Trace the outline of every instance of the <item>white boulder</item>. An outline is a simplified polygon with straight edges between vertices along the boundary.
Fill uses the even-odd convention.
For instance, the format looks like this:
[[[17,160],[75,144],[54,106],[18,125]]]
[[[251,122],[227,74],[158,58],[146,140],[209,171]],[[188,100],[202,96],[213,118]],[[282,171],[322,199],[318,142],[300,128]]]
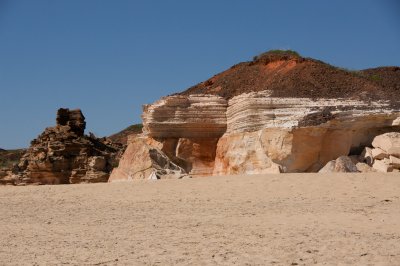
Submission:
[[[400,157],[400,132],[389,132],[391,133],[386,133],[375,137],[371,145],[375,148],[379,148],[385,151],[387,154],[395,156]]]
[[[375,160],[373,166],[373,168],[380,172],[391,172],[393,171],[393,167],[390,164],[390,163],[389,159],[386,158],[382,160]]]

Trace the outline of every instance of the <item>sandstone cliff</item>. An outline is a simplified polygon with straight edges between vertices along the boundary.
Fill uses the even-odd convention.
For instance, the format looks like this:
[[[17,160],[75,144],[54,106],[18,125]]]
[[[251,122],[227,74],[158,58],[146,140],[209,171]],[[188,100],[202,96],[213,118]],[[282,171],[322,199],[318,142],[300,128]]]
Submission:
[[[374,137],[385,132],[400,131],[400,112],[399,103],[400,87],[389,82],[376,82],[364,73],[351,73],[313,59],[308,59],[288,53],[271,54],[267,53],[250,62],[240,64],[180,94],[165,97],[153,104],[144,106],[142,115],[144,129],[141,138],[146,145],[143,149],[156,148],[187,173],[194,176],[237,174],[250,174],[278,172],[317,172],[328,162],[344,155],[360,154],[365,146],[370,146]],[[131,164],[125,164],[123,169],[115,170],[109,180],[122,179],[130,169],[139,163],[127,152],[122,159]],[[400,76],[400,69],[393,68],[389,78]],[[134,142],[137,148],[138,142]]]
[[[31,146],[22,157],[18,165],[10,172],[6,176],[0,177],[0,183],[21,185],[26,184],[59,184],[80,183],[107,182],[109,174],[114,167],[118,165],[118,161],[121,154],[122,145],[116,145],[105,139],[98,139],[92,135],[88,136],[84,135],[85,126],[86,126],[85,118],[80,110],[59,109],[57,115],[57,126],[46,128],[43,133],[31,142]]]

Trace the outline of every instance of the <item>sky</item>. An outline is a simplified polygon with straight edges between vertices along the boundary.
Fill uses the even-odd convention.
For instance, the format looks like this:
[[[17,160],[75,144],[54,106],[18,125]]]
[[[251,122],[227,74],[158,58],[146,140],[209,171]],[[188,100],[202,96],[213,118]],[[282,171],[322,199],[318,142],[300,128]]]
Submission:
[[[237,63],[250,60],[254,56],[271,49],[290,49],[298,51],[303,56],[316,58],[334,65],[351,69],[361,69],[389,65],[400,65],[400,0],[302,0],[203,0],[199,1],[179,0],[83,0],[0,0],[0,148],[8,149],[25,147],[47,127],[55,125],[56,112],[58,108],[81,108],[86,118],[87,130],[98,136],[105,136],[119,131],[132,124],[141,122],[142,105],[151,103],[163,96],[178,92],[207,79]]]

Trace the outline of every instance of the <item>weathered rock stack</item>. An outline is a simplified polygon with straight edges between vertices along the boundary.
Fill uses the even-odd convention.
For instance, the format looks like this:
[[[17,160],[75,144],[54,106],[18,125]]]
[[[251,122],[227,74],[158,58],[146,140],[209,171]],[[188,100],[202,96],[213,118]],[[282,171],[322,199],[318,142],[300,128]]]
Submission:
[[[374,137],[383,133],[400,131],[400,106],[399,101],[400,89],[396,82],[386,82],[386,78],[400,81],[400,68],[389,68],[378,71],[388,73],[379,82],[370,77],[376,70],[368,70],[355,73],[336,68],[316,60],[301,57],[291,53],[268,53],[252,61],[239,64],[180,94],[169,96],[143,108],[143,135],[131,141],[119,167],[113,171],[109,181],[147,178],[157,172],[157,178],[165,178],[158,169],[149,164],[142,165],[140,156],[134,156],[134,149],[145,151],[154,149],[189,174],[193,176],[293,172],[317,172],[328,162],[341,156],[359,155],[365,147],[370,146]]]
[[[107,182],[111,170],[118,165],[119,158],[121,155],[121,145],[116,145],[105,139],[100,139],[93,136],[88,136],[84,135],[85,125],[86,127],[85,118],[80,110],[59,109],[57,115],[57,126],[46,128],[44,132],[36,139],[31,142],[31,146],[21,159],[17,167],[7,177],[3,177],[2,183],[21,184],[59,184],[82,183]]]

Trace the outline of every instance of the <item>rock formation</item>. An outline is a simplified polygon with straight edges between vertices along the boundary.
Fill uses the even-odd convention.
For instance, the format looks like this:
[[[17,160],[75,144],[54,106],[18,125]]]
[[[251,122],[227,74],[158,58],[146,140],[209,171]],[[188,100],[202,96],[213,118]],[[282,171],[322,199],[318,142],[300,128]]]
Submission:
[[[329,162],[319,171],[320,173],[335,172],[400,172],[400,132],[389,132],[375,137],[372,142],[373,148],[369,147],[365,147],[362,153],[358,156],[354,155],[349,157],[345,156],[342,156],[335,160]]]
[[[145,179],[155,179],[182,178],[188,176],[187,172],[176,164],[171,161],[165,153],[161,151],[161,149],[154,144],[147,143],[145,138],[141,138],[136,136],[128,137],[128,147],[125,151],[124,156],[120,161],[118,168],[114,169],[110,178],[110,181]]]
[[[319,173],[338,173],[355,172],[359,172],[359,171],[356,165],[351,159],[350,157],[346,156],[341,156],[335,160],[329,161],[323,168],[319,170]]]
[[[383,172],[399,172],[400,168],[400,132],[391,132],[377,136],[376,136],[372,142],[373,149],[370,149],[370,153],[372,158],[369,158],[369,162],[372,167],[378,171]]]
[[[118,165],[118,161],[121,154],[122,145],[116,145],[105,139],[100,139],[93,136],[88,136],[84,135],[85,125],[86,127],[85,118],[80,110],[59,109],[57,115],[57,126],[46,128],[42,134],[32,141],[30,147],[20,161],[17,167],[5,177],[3,176],[2,183],[23,184],[59,184],[82,183],[107,182],[110,173],[113,168]]]
[[[136,149],[150,150],[156,148],[187,173],[193,176],[293,172],[317,172],[330,161],[342,156],[361,154],[364,148],[370,146],[375,136],[392,131],[400,131],[400,86],[390,87],[391,82],[376,83],[364,72],[355,74],[331,66],[316,60],[301,57],[297,55],[283,54],[265,54],[251,62],[241,63],[182,93],[162,98],[153,104],[144,106],[142,115],[144,130],[140,142],[133,141],[131,145],[135,145]],[[131,152],[123,155],[124,167],[116,169],[110,177],[110,181],[127,179],[129,169],[134,170],[135,165],[139,163]],[[392,68],[389,77],[400,76],[400,68]],[[142,177],[149,178],[149,172]]]

